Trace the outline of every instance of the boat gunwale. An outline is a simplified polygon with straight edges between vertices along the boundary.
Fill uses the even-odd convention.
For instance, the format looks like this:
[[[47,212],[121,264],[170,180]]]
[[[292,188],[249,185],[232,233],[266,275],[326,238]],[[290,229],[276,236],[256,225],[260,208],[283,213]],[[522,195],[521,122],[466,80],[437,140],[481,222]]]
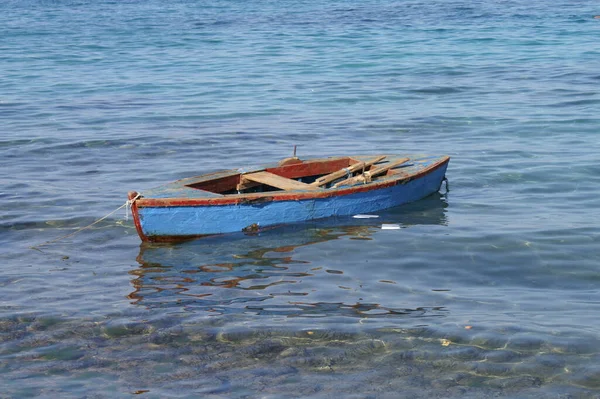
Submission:
[[[382,180],[360,185],[311,191],[296,190],[267,192],[261,193],[233,194],[219,197],[197,198],[182,198],[178,197],[162,198],[144,198],[143,196],[135,200],[136,207],[143,208],[176,207],[211,206],[222,206],[260,203],[262,199],[266,203],[274,201],[295,201],[327,198],[377,190],[405,183],[424,176],[447,164],[451,160],[449,156],[445,155],[439,157],[438,161],[429,165],[416,173],[389,175]]]

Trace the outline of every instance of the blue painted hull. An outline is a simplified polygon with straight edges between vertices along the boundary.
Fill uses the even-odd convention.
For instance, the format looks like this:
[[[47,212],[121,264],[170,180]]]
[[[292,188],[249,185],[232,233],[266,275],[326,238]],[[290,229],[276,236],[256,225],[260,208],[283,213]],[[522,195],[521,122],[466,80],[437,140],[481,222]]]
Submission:
[[[166,237],[170,239],[238,232],[251,225],[257,224],[260,228],[271,226],[323,218],[373,212],[397,206],[418,200],[438,191],[445,176],[447,162],[431,171],[409,180],[377,189],[329,197],[271,201],[262,203],[244,203],[206,206],[177,206],[141,207],[137,209],[138,227],[141,236],[151,241]]]

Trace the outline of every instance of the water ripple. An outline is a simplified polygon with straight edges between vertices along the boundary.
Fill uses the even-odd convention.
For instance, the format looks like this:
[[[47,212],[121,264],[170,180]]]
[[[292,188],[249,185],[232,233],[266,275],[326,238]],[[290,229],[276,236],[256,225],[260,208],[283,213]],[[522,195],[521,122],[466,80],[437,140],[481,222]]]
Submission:
[[[400,391],[406,397],[596,397],[599,389],[598,354],[598,264],[600,260],[597,216],[600,176],[597,133],[598,25],[592,0],[576,2],[478,2],[370,1],[359,4],[311,2],[158,2],[7,0],[0,4],[3,39],[0,54],[0,244],[2,303],[0,307],[0,368],[5,396],[16,397],[148,396],[279,397],[396,397]],[[286,227],[254,236],[235,235],[174,245],[142,246],[124,211],[67,239],[33,250],[29,247],[72,233],[124,204],[128,190],[143,190],[170,181],[211,171],[272,162],[290,155],[295,144],[301,158],[357,153],[444,153],[451,154],[449,192],[363,220],[344,218]],[[381,230],[384,223],[398,224],[400,230]]]

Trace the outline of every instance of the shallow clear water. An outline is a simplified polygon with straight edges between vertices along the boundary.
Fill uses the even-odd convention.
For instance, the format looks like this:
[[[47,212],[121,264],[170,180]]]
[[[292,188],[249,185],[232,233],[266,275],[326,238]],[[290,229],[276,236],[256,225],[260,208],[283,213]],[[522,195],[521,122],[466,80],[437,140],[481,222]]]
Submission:
[[[600,238],[599,217],[600,179],[598,125],[600,66],[598,5],[594,2],[457,1],[211,1],[5,1],[0,4],[0,206],[0,379],[3,397],[260,397],[600,397]],[[301,157],[381,152],[449,154],[452,158],[448,172],[449,190],[413,204],[379,213],[376,219],[339,218],[270,230],[256,236],[233,235],[172,245],[142,245],[123,209],[75,236],[34,250],[29,247],[76,231],[123,205],[128,190],[142,190],[176,179],[215,170],[273,161],[290,155],[295,144]],[[400,230],[381,230],[382,224],[398,224]]]

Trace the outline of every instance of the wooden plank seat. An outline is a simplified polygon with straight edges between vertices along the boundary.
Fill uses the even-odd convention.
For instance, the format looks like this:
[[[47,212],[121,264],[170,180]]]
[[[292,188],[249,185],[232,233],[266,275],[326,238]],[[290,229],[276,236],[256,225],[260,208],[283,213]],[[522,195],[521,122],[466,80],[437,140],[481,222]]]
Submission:
[[[372,179],[385,173],[392,169],[402,165],[410,160],[409,158],[402,158],[398,160],[387,165],[376,168],[369,171],[366,171],[362,174],[339,182],[334,185],[333,188],[337,188],[343,186],[351,186],[360,183],[370,183]]]
[[[250,184],[247,183],[258,183],[285,190],[319,190],[320,188],[302,182],[287,178],[265,171],[261,171],[252,173],[241,175],[240,183],[237,188],[239,192],[244,189]]]
[[[381,155],[366,162],[358,162],[355,164],[337,171],[321,177],[311,184],[311,186],[316,186],[318,187],[323,186],[337,179],[341,178],[345,176],[352,176],[353,173],[358,171],[362,169],[365,170],[369,169],[371,166],[381,161],[387,157],[385,155]]]

